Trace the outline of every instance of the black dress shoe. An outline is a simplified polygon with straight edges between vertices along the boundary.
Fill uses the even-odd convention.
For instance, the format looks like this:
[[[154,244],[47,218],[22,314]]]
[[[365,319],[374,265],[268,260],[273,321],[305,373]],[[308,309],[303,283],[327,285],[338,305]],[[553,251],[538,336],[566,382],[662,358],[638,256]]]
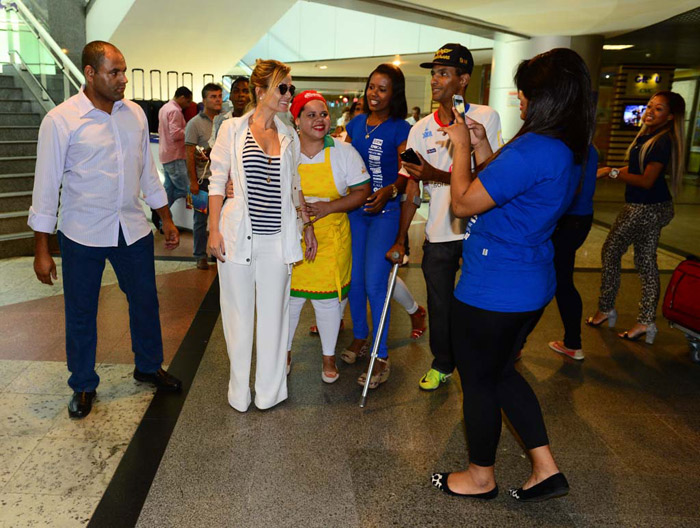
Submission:
[[[509,490],[510,495],[515,499],[522,502],[538,502],[567,495],[569,491],[569,485],[567,480],[562,473],[557,473],[537,484],[525,490],[521,488]]]
[[[156,388],[171,392],[179,392],[182,387],[181,381],[177,378],[171,375],[161,368],[159,370],[153,373],[143,373],[135,369],[133,375],[133,376],[137,381],[149,383],[153,384]]]
[[[431,479],[433,486],[449,495],[453,496],[486,500],[490,500],[497,497],[499,490],[497,485],[491,490],[487,492],[475,494],[463,494],[455,492],[449,488],[447,481],[450,473],[436,473],[432,475]]]
[[[74,393],[68,405],[69,417],[79,419],[86,417],[91,411],[93,401],[96,396],[96,391],[89,392],[74,392]]]

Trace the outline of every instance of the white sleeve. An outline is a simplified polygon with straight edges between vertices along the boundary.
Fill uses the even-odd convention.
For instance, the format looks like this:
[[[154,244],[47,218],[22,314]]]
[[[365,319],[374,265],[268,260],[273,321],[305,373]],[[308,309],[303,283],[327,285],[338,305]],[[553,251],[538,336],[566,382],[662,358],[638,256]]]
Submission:
[[[346,179],[347,187],[352,187],[369,182],[370,178],[361,156],[351,144],[346,143],[347,147],[344,147]]]
[[[56,227],[59,198],[59,190],[62,180],[66,157],[70,136],[67,130],[63,130],[50,113],[44,119],[41,124],[38,137],[37,152],[32,202],[29,212],[28,224],[35,232],[53,233]]]
[[[144,163],[141,174],[140,181],[140,187],[146,203],[152,209],[160,209],[168,204],[167,196],[157,170],[151,153],[150,144],[150,137],[147,119],[143,111],[139,108],[137,113],[142,122],[142,152]]]
[[[209,178],[209,196],[225,196],[225,186],[230,174],[231,164],[231,148],[235,149],[234,141],[235,137],[231,129],[233,120],[224,120],[217,135],[216,141],[210,155],[211,162],[210,166],[211,174]]]
[[[500,116],[496,111],[491,109],[487,121],[484,125],[492,151],[495,152],[503,146]]]

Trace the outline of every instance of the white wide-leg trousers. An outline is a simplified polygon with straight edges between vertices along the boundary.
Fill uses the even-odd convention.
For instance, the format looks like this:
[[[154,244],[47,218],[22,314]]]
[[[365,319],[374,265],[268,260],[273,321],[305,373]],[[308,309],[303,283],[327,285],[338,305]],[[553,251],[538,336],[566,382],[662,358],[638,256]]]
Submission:
[[[251,393],[249,384],[255,323],[256,341],[255,403],[257,408],[266,409],[274,406],[287,398],[286,357],[289,328],[289,305],[291,278],[289,266],[283,262],[281,235],[253,235],[252,246],[252,257],[250,265],[243,265],[230,262],[218,263],[220,287],[220,301],[223,327],[230,363],[230,378],[228,390],[228,401],[233,408],[244,413],[251,403]]]

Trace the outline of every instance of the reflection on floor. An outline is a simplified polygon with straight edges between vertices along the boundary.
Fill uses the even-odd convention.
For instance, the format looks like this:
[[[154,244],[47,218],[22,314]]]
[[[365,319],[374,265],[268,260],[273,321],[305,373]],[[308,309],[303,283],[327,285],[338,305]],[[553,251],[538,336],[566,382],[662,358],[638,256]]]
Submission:
[[[546,341],[561,338],[561,326],[553,303],[528,343],[521,367],[541,399],[556,455],[575,489],[568,499],[526,510],[510,503],[504,494],[491,506],[450,499],[434,493],[427,480],[431,470],[455,470],[464,464],[465,449],[458,378],[436,394],[419,393],[416,382],[429,363],[428,334],[416,343],[408,339],[409,318],[394,303],[390,339],[394,364],[390,382],[372,394],[366,412],[356,408],[360,389],[354,382],[363,365],[341,368],[341,380],[331,387],[321,384],[318,340],[303,333],[313,315],[306,306],[297,338],[289,401],[268,412],[251,411],[242,416],[225,405],[225,388],[228,366],[220,326],[216,329],[140,519],[140,526],[387,526],[445,526],[461,524],[510,526],[535,525],[588,526],[697,525],[698,486],[700,425],[698,367],[689,363],[684,336],[662,324],[654,346],[619,341],[609,329],[583,329],[587,361],[577,365],[548,351]],[[85,421],[69,421],[65,407],[70,393],[66,382],[62,286],[47,287],[35,281],[30,258],[0,261],[0,526],[81,526],[87,524],[153,395],[152,389],[134,382],[126,302],[109,267],[105,272],[98,319],[98,371],[102,378],[94,411]],[[168,253],[157,235],[156,267],[167,364],[174,355],[217,271],[194,270],[191,233],[183,233],[181,247]],[[685,251],[699,253],[699,188],[687,186],[673,222],[663,231],[662,242],[681,251],[659,250],[663,286]],[[608,229],[598,223],[577,257],[577,279],[587,312],[593,312],[599,281],[600,250]],[[511,434],[504,432],[499,458],[498,478],[503,489],[523,481],[528,466]],[[418,216],[411,230],[411,265],[400,271],[419,303],[425,304],[425,287],[420,269],[423,220]],[[596,221],[610,224],[621,207],[621,187],[602,181],[596,196]],[[640,281],[632,272],[622,277],[620,329],[633,325]],[[633,271],[631,249],[622,261],[624,270]],[[352,336],[346,329],[337,346],[343,347]]]
[[[529,464],[514,437],[504,426],[495,475],[502,491],[496,500],[483,504],[447,496],[430,487],[430,472],[461,470],[466,465],[466,445],[461,411],[462,395],[458,375],[435,393],[421,392],[416,384],[430,365],[427,335],[412,343],[408,315],[394,302],[389,338],[392,372],[388,382],[370,393],[366,409],[358,408],[361,389],[355,382],[367,362],[340,366],[340,380],[331,386],[321,382],[320,340],[306,332],[314,317],[307,302],[293,348],[293,367],[289,379],[289,399],[270,411],[251,410],[242,414],[229,407],[226,396],[229,370],[221,324],[215,329],[136,526],[143,528],[237,526],[255,527],[396,526],[407,527],[478,526],[511,527],[534,526],[590,527],[595,526],[699,526],[700,512],[695,506],[700,500],[700,366],[691,364],[683,336],[662,323],[654,346],[622,341],[608,328],[582,330],[586,357],[582,364],[551,352],[545,343],[563,336],[556,305],[551,304],[527,344],[519,368],[539,395],[554,453],[573,490],[568,497],[544,504],[518,504],[506,495],[507,487],[520,485],[528,476]],[[619,331],[633,324],[639,290],[636,277],[626,273],[622,278]],[[594,308],[599,280],[597,273],[580,273],[576,276],[587,310]],[[411,269],[401,272],[419,302],[424,303],[425,291],[421,276]],[[346,346],[352,337],[347,313],[337,349]]]
[[[0,259],[0,425],[0,527],[31,526],[83,526],[89,521],[154,393],[152,387],[133,380],[133,356],[128,325],[128,306],[111,267],[108,263],[103,278],[98,313],[97,371],[101,379],[93,412],[85,420],[75,421],[68,418],[66,406],[72,392],[66,383],[68,374],[65,362],[63,295],[60,277],[61,258],[55,257],[59,278],[53,287],[39,283],[34,275],[31,258]],[[155,260],[166,366],[177,351],[206,292],[216,277],[215,267],[208,271],[196,270],[190,257],[185,260]],[[160,240],[156,247],[156,259],[174,256],[164,250]],[[191,248],[191,235],[184,234],[183,244]]]

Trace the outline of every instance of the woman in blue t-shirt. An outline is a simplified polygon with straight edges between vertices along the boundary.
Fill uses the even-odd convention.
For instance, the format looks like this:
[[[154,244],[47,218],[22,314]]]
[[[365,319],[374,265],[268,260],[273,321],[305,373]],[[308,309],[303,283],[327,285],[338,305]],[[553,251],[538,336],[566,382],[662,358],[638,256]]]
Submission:
[[[530,386],[515,368],[515,357],[556,290],[551,237],[558,220],[570,205],[580,182],[594,128],[594,106],[588,70],[580,56],[569,49],[553,49],[519,65],[515,78],[525,120],[521,129],[509,143],[493,156],[483,127],[467,117],[468,128],[459,116],[456,124],[443,129],[450,137],[455,147],[451,186],[452,209],[457,217],[470,217],[463,245],[463,265],[452,306],[453,351],[463,388],[463,407],[469,450],[469,464],[466,470],[453,473],[435,473],[432,478],[433,485],[449,494],[491,500],[499,494],[494,475],[495,457],[501,431],[501,411],[505,414],[528,451],[532,466],[532,474],[522,487],[510,490],[511,497],[520,501],[538,501],[565,495],[569,489],[566,478],[560,473],[551,453],[539,403]],[[472,146],[479,175],[472,173],[470,155]]]
[[[610,327],[615,326],[617,315],[614,306],[620,283],[621,258],[630,244],[634,244],[634,262],[642,282],[642,296],[637,323],[629,330],[619,334],[620,338],[634,340],[646,335],[646,343],[653,344],[657,331],[655,317],[660,294],[660,282],[656,255],[661,229],[669,224],[674,214],[671,194],[664,176],[670,162],[671,168],[671,180],[674,193],[679,190],[684,172],[683,124],[685,112],[685,102],[679,94],[669,91],[661,91],[652,97],[642,118],[642,127],[627,152],[629,165],[620,169],[603,168],[598,171],[598,176],[621,180],[626,184],[625,205],[617,217],[603,245],[601,286],[598,310],[595,315],[587,319],[587,325],[598,326],[607,320]]]
[[[400,69],[392,64],[381,64],[369,75],[363,100],[365,112],[352,119],[346,126],[347,134],[346,141],[351,143],[362,157],[369,174],[372,192],[365,205],[348,213],[351,227],[353,260],[350,290],[348,295],[353,323],[354,341],[340,356],[347,363],[352,363],[367,350],[366,343],[369,332],[367,321],[367,300],[369,299],[373,326],[376,332],[386,295],[391,264],[385,257],[398,232],[400,213],[399,195],[404,193],[407,179],[399,174],[400,162],[399,154],[404,150],[411,126],[404,120],[407,110],[405,94],[405,79]],[[378,352],[378,357],[370,381],[370,388],[375,388],[388,379],[390,370],[388,358],[387,340],[389,317],[388,313]],[[364,386],[366,373],[357,380]]]

